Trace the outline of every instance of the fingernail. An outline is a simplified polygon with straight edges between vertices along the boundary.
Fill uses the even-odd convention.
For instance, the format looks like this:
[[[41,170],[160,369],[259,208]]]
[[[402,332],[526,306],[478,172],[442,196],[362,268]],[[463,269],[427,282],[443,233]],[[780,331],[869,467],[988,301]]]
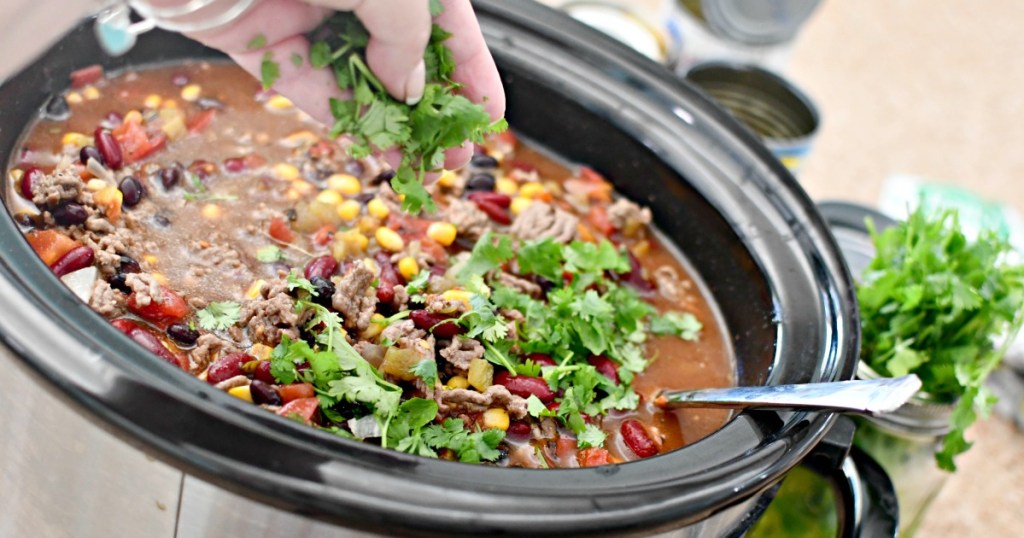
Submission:
[[[423,96],[425,84],[426,69],[424,61],[421,60],[412,71],[406,80],[405,86],[406,104],[411,106],[417,104]]]

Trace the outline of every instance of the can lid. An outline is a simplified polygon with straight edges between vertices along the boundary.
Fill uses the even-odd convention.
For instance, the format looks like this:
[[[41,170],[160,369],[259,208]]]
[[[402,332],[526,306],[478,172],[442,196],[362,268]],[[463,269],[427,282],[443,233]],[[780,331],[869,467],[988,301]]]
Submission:
[[[559,7],[576,19],[622,42],[651,59],[664,64],[670,60],[667,38],[654,27],[637,14],[622,6],[594,1],[573,1]]]
[[[775,0],[756,2],[745,0],[701,0],[702,15],[711,29],[723,36],[743,44],[752,45],[772,45],[792,40],[820,2],[820,0]]]

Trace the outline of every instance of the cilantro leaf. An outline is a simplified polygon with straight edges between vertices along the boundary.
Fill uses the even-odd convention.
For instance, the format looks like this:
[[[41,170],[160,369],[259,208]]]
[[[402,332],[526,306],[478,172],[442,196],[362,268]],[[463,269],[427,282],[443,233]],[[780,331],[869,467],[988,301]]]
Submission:
[[[561,282],[564,270],[562,266],[563,254],[563,246],[550,238],[545,238],[538,241],[525,242],[520,248],[517,254],[521,274],[534,274],[545,278],[553,282]]]
[[[308,280],[302,277],[298,276],[298,274],[294,272],[290,272],[286,277],[286,282],[289,292],[298,289],[304,290],[315,297],[317,293],[315,286]]]
[[[254,50],[262,48],[267,45],[267,40],[266,36],[262,32],[253,37],[248,43],[246,48],[250,50]]]
[[[499,267],[506,262],[512,259],[515,254],[512,248],[512,242],[510,237],[506,235],[497,235],[488,231],[475,244],[469,259],[458,273],[457,278],[462,282],[466,282],[471,277],[477,275],[481,276]]]
[[[269,90],[280,77],[280,66],[273,58],[273,51],[266,51],[262,57],[260,70],[262,86],[264,90]]]
[[[438,380],[437,364],[434,360],[428,358],[416,363],[409,371],[413,374],[422,379],[425,384],[429,387],[434,387]]]
[[[693,341],[697,340],[703,327],[699,320],[691,313],[669,312],[661,316],[655,316],[651,318],[650,325],[650,332],[657,335],[674,335],[686,340]]]
[[[577,444],[579,448],[600,447],[605,443],[606,435],[603,430],[592,424],[586,424],[583,429],[583,430],[577,433]]]
[[[228,329],[236,324],[240,320],[241,304],[230,301],[222,302],[210,302],[207,307],[197,312],[198,321],[201,328],[212,331]]]
[[[291,62],[293,66],[298,68],[303,66],[304,61],[302,55],[298,53],[293,53],[291,56]]]
[[[258,249],[256,255],[257,260],[263,263],[272,263],[284,260],[286,257],[284,251],[279,247],[275,245],[268,245]]]

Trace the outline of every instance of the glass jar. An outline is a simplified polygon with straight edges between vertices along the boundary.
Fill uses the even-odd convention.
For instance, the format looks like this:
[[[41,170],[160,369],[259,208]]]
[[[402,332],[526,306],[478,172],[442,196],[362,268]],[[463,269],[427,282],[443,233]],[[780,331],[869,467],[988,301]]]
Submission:
[[[934,454],[939,449],[942,439],[950,430],[950,417],[957,402],[941,401],[926,393],[920,391],[907,403],[894,412],[874,417],[857,417],[858,427],[854,439],[854,444],[870,455],[885,469],[895,488],[899,505],[900,527],[900,537],[912,537],[923,520],[928,507],[951,475],[937,467]],[[861,361],[858,366],[857,377],[861,379],[873,379],[881,376]]]

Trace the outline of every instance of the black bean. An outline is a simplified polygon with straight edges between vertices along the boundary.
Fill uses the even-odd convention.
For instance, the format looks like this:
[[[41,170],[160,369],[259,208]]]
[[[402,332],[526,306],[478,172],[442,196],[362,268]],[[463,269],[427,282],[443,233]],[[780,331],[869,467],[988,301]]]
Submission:
[[[58,207],[52,211],[53,218],[59,225],[68,226],[81,225],[88,219],[88,213],[82,205],[72,202]]]
[[[286,209],[285,216],[289,222],[293,222],[298,219],[297,218],[297,211],[295,208],[291,208],[287,210]]]
[[[494,174],[483,172],[474,174],[473,174],[467,182],[466,185],[467,190],[476,191],[492,191],[495,189],[496,181]]]
[[[49,99],[44,107],[44,114],[47,119],[59,121],[66,120],[70,115],[70,110],[67,101],[63,95],[54,95]]]
[[[83,165],[87,165],[89,159],[95,160],[98,164],[105,165],[105,162],[100,152],[95,146],[87,145],[80,150],[80,160]]]
[[[164,228],[170,226],[171,222],[165,215],[161,214],[155,214],[152,218],[153,223],[159,227]]]
[[[142,199],[144,195],[144,188],[140,181],[133,176],[127,176],[120,181],[119,188],[123,195],[123,204],[127,207],[132,207],[138,204]]]
[[[220,110],[224,108],[224,103],[217,99],[208,97],[201,97],[195,102],[202,110]]]
[[[161,183],[165,189],[170,189],[179,184],[183,178],[183,166],[177,162],[165,168],[161,169],[158,173]]]
[[[312,300],[316,303],[326,307],[331,307],[332,298],[335,292],[335,287],[332,281],[329,280],[320,276],[315,276],[310,279],[318,295]]]
[[[196,330],[191,328],[186,323],[177,323],[169,326],[166,331],[169,337],[173,339],[176,342],[186,347],[195,345],[198,339],[199,334]]]
[[[250,385],[250,393],[255,404],[277,405],[281,405],[282,401],[276,390],[270,385],[257,379],[253,379]]]
[[[381,172],[374,178],[370,181],[370,185],[377,185],[386,181],[389,181],[395,177],[396,172],[392,169],[386,169]]]
[[[139,263],[134,259],[128,256],[121,255],[120,259],[120,263],[119,267],[121,273],[140,273],[142,269]]]
[[[364,205],[368,204],[369,201],[376,197],[376,194],[371,192],[365,192],[358,194],[355,198],[357,201]]]
[[[132,291],[126,284],[126,275],[123,273],[117,273],[109,279],[108,284],[109,282],[110,287],[121,292],[129,295]]]
[[[497,168],[499,164],[495,158],[486,154],[475,154],[471,160],[471,166],[479,168],[488,168],[490,169]]]
[[[344,166],[345,172],[356,177],[362,177],[365,172],[365,168],[361,162],[357,160],[349,160]]]

